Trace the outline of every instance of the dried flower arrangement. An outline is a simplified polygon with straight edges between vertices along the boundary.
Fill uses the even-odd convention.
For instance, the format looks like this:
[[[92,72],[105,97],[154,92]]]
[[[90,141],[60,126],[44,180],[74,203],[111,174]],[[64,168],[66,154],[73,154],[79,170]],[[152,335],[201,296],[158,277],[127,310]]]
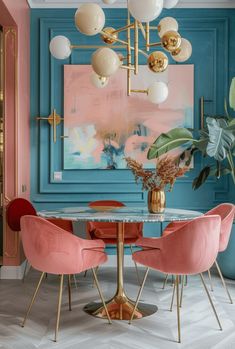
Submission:
[[[142,190],[161,190],[165,189],[171,191],[175,182],[177,178],[182,176],[189,170],[188,166],[183,167],[179,167],[176,159],[172,157],[166,156],[158,161],[156,165],[156,170],[154,171],[143,168],[143,165],[139,163],[135,160],[129,157],[126,157],[127,166],[132,172],[134,174],[136,183],[142,180]]]

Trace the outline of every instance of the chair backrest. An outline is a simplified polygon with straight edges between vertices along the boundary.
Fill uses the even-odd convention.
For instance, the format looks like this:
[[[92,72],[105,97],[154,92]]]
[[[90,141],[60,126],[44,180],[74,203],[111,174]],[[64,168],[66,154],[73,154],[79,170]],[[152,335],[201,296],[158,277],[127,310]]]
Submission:
[[[55,274],[71,274],[77,272],[81,269],[82,271],[82,255],[79,259],[79,253],[81,253],[82,240],[72,234],[71,234],[50,222],[37,216],[26,215],[21,218],[21,234],[23,246],[26,257],[31,265],[36,269],[42,271]]]
[[[15,198],[7,205],[6,210],[6,218],[9,228],[14,231],[19,231],[21,230],[20,223],[20,219],[25,215],[32,215],[36,217],[37,213],[35,209],[31,203],[27,200],[23,198]]]
[[[232,229],[235,213],[235,205],[229,203],[225,203],[217,206],[211,210],[206,213],[206,215],[219,215],[221,218],[221,228],[220,241],[219,252],[223,252],[227,247]]]
[[[96,238],[94,231],[98,229],[100,230],[104,229],[104,231],[109,231],[109,239],[111,235],[115,240],[116,236],[117,225],[116,223],[108,222],[88,222],[87,225],[87,234],[89,238]],[[126,235],[128,239],[141,237],[142,236],[143,228],[143,223],[127,223],[125,224],[126,230]],[[113,200],[97,200],[99,201],[94,201],[89,203],[88,205],[90,208],[101,207],[125,207],[125,204],[119,201]],[[104,239],[105,237],[105,232],[104,234]],[[99,236],[99,238],[101,238],[102,239],[103,238]]]
[[[64,230],[70,233],[73,233],[73,225],[71,220],[51,218],[46,220],[54,224]]]
[[[162,246],[161,250],[162,260],[162,265],[165,265],[170,272],[176,274],[197,274],[209,270],[215,261],[219,248],[219,244],[221,224],[221,219],[219,215],[205,215],[200,217],[188,222],[172,234],[169,234],[162,238]]]

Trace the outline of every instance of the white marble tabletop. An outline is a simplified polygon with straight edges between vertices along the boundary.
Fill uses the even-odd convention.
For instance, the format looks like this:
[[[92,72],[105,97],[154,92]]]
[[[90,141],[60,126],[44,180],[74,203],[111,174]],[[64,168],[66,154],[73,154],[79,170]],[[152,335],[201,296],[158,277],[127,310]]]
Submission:
[[[164,213],[156,214],[150,214],[146,208],[134,207],[121,207],[115,208],[105,207],[96,209],[87,207],[70,207],[52,211],[48,210],[43,210],[38,212],[38,215],[45,218],[49,218],[68,219],[74,221],[85,221],[108,222],[126,222],[124,223],[133,222],[163,222],[180,221],[189,220],[198,217],[202,215],[202,213],[197,211],[177,209],[166,208]]]

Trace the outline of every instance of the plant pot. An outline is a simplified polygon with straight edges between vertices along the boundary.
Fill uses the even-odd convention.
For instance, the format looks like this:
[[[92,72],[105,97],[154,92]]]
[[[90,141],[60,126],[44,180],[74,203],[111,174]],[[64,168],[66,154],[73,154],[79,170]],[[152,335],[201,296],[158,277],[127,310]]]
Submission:
[[[154,213],[155,214],[164,212],[166,204],[166,201],[165,194],[164,190],[152,190],[148,192],[148,209],[150,213]]]

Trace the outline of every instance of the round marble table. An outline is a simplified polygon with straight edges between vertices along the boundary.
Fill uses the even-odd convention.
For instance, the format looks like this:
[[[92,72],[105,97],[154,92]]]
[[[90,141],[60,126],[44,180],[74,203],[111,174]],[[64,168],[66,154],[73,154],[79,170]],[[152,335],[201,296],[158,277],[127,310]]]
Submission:
[[[97,208],[97,209],[85,207],[75,207],[71,208],[66,208],[53,211],[42,211],[38,212],[38,215],[45,218],[49,218],[68,219],[74,221],[111,222],[117,223],[117,289],[115,294],[107,303],[107,305],[111,318],[121,320],[129,320],[131,316],[134,306],[134,301],[130,300],[127,296],[124,289],[123,270],[124,248],[125,223],[141,222],[146,223],[166,222],[190,220],[199,216],[203,214],[202,213],[195,211],[168,208],[162,214],[150,214],[147,209],[132,207],[124,207],[118,208],[104,207],[103,209]],[[144,303],[139,303],[138,307],[133,317],[137,319],[150,315],[157,311],[157,307],[156,306]],[[90,314],[99,317],[106,317],[105,311],[101,303],[94,303],[94,302],[85,306],[84,310]]]

